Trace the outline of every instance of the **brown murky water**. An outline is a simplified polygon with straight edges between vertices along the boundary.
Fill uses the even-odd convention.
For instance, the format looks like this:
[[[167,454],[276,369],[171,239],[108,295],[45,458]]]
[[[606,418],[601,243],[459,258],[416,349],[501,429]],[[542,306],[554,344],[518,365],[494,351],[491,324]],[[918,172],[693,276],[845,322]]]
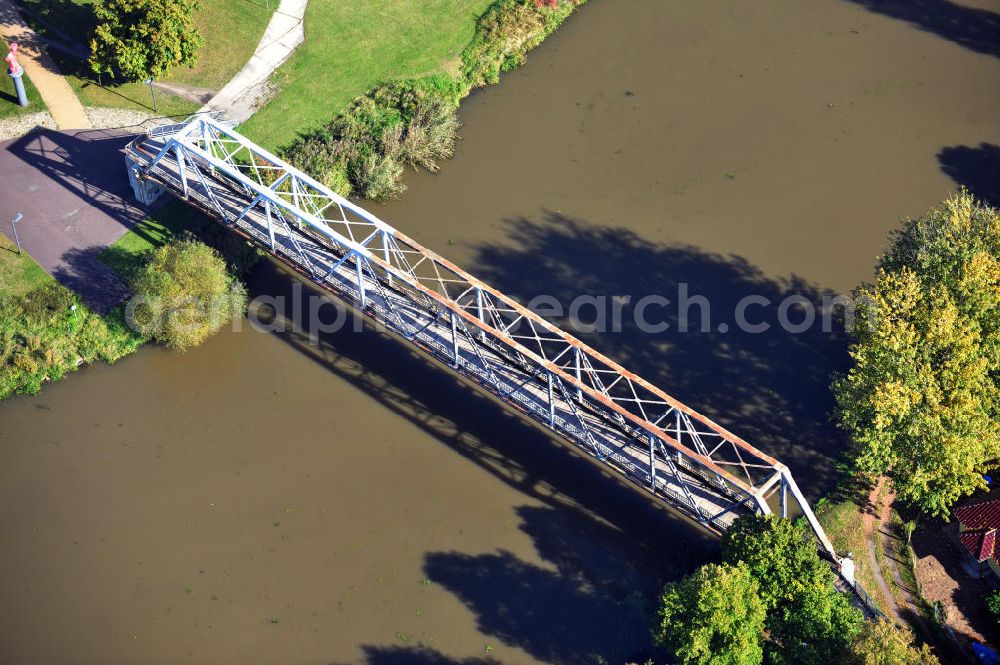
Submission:
[[[340,663],[621,662],[647,648],[642,599],[660,584],[711,556],[712,540],[416,356],[375,333],[338,332],[311,347],[302,333],[263,334],[226,331],[183,357],[150,348],[113,367],[94,367],[0,409],[0,663]],[[814,303],[869,276],[874,257],[899,216],[918,214],[963,183],[994,197],[1000,126],[998,3],[884,2],[871,12],[861,0],[729,2],[723,1],[593,0],[520,70],[466,103],[460,153],[438,176],[414,175],[405,200],[376,210],[390,221],[519,297],[660,294],[674,301],[682,284],[711,302],[711,326],[704,332],[679,333],[676,311],[659,312],[672,329],[660,335],[641,334],[627,315],[623,330],[594,336],[595,344],[788,462],[807,493],[815,497],[829,486],[832,462],[844,444],[826,423],[828,374],[843,363],[843,335],[814,328],[801,334],[720,332],[741,296],[757,293],[776,303],[794,293]],[[292,280],[268,265],[250,277],[254,293],[292,296]],[[774,322],[773,308],[760,308],[754,318]]]

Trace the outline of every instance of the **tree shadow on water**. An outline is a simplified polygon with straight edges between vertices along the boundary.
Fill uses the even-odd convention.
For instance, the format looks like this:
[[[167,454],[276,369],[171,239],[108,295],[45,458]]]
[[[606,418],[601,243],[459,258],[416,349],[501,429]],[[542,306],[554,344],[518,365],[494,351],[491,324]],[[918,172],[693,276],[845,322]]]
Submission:
[[[847,369],[843,308],[830,306],[834,295],[797,278],[773,279],[739,257],[708,253],[692,246],[656,244],[627,229],[597,226],[550,212],[540,221],[521,218],[507,221],[511,242],[481,247],[474,262],[478,276],[526,304],[538,295],[554,296],[567,315],[576,296],[631,296],[631,301],[622,310],[620,332],[610,329],[613,316],[607,315],[609,331],[576,334],[592,346],[789,466],[806,496],[813,500],[829,491],[836,481],[835,463],[846,448],[847,440],[829,419],[835,405],[829,385],[832,372]],[[745,296],[765,297],[770,305],[748,307],[745,318],[752,324],[768,323],[764,332],[752,332],[737,326],[736,309]],[[637,323],[636,302],[648,295],[659,295],[670,301],[666,306],[655,303],[646,309],[642,318],[649,324],[668,323],[667,331],[655,333]],[[802,332],[791,332],[781,325],[779,305],[793,296],[802,304],[789,307],[786,319],[795,325],[803,321],[808,309],[815,311],[815,322]],[[594,307],[582,307],[578,318],[585,323],[594,321]],[[684,288],[689,299],[703,295],[707,308],[693,302],[682,307]],[[829,311],[828,331],[824,332],[824,311]],[[705,328],[702,313],[709,314]]]
[[[427,554],[424,567],[428,578],[457,596],[475,614],[480,631],[506,645],[518,648],[544,662],[565,664],[643,661],[654,652],[650,633],[653,599],[659,587],[622,560],[616,549],[617,530],[594,522],[583,529],[549,508],[523,506],[518,509],[522,530],[532,537],[544,566],[526,561],[506,550],[474,555],[452,551]]]
[[[915,27],[979,53],[1000,57],[1000,14],[989,10],[970,7],[948,0],[848,0],[872,12],[908,22]]]
[[[499,661],[492,658],[471,657],[467,658],[453,658],[429,647],[423,646],[412,647],[392,646],[378,646],[366,645],[361,648],[364,654],[363,665],[499,665]]]
[[[1000,146],[983,142],[978,147],[964,146],[965,145],[945,147],[937,155],[942,171],[958,184],[965,187],[979,200],[994,207],[1000,207]]]

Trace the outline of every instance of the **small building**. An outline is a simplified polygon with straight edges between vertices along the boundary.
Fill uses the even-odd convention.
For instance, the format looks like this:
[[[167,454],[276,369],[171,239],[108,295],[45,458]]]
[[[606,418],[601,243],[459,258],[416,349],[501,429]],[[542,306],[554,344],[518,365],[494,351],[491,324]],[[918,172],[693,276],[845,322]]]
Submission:
[[[954,513],[959,525],[958,539],[965,550],[979,565],[979,572],[982,577],[984,562],[1000,578],[1000,564],[997,560],[1000,550],[998,546],[998,530],[1000,530],[1000,498],[962,505],[955,509]]]

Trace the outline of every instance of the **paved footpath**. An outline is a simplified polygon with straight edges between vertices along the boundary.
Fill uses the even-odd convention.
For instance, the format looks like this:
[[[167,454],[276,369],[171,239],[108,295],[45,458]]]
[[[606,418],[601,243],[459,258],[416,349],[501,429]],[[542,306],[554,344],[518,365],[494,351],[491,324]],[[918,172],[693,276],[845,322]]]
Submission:
[[[219,111],[227,118],[239,124],[250,118],[253,114],[266,100],[270,91],[268,85],[271,74],[285,61],[304,40],[303,20],[308,0],[281,0],[251,58],[237,74],[200,111]]]
[[[0,172],[4,173],[4,193],[0,197],[0,231],[11,236],[9,221],[17,212],[23,214],[18,231],[25,249],[44,269],[61,283],[77,292],[95,311],[104,312],[127,295],[127,289],[98,258],[102,251],[148,214],[148,210],[136,204],[128,181],[122,148],[134,136],[111,130],[60,131],[41,129],[21,138],[0,143]]]
[[[82,105],[75,94],[43,47],[42,42],[21,18],[11,0],[0,0],[0,37],[8,43],[16,41],[19,45],[18,60],[37,89],[59,129],[89,129],[91,125]]]

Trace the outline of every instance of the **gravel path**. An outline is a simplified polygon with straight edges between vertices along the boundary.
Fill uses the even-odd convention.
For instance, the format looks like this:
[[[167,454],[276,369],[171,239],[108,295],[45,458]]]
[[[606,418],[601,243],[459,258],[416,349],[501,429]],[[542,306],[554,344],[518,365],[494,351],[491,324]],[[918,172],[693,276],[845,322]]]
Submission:
[[[46,111],[24,115],[16,115],[0,119],[0,141],[16,138],[25,135],[35,128],[40,127],[51,129],[55,129],[56,124],[51,115]]]

